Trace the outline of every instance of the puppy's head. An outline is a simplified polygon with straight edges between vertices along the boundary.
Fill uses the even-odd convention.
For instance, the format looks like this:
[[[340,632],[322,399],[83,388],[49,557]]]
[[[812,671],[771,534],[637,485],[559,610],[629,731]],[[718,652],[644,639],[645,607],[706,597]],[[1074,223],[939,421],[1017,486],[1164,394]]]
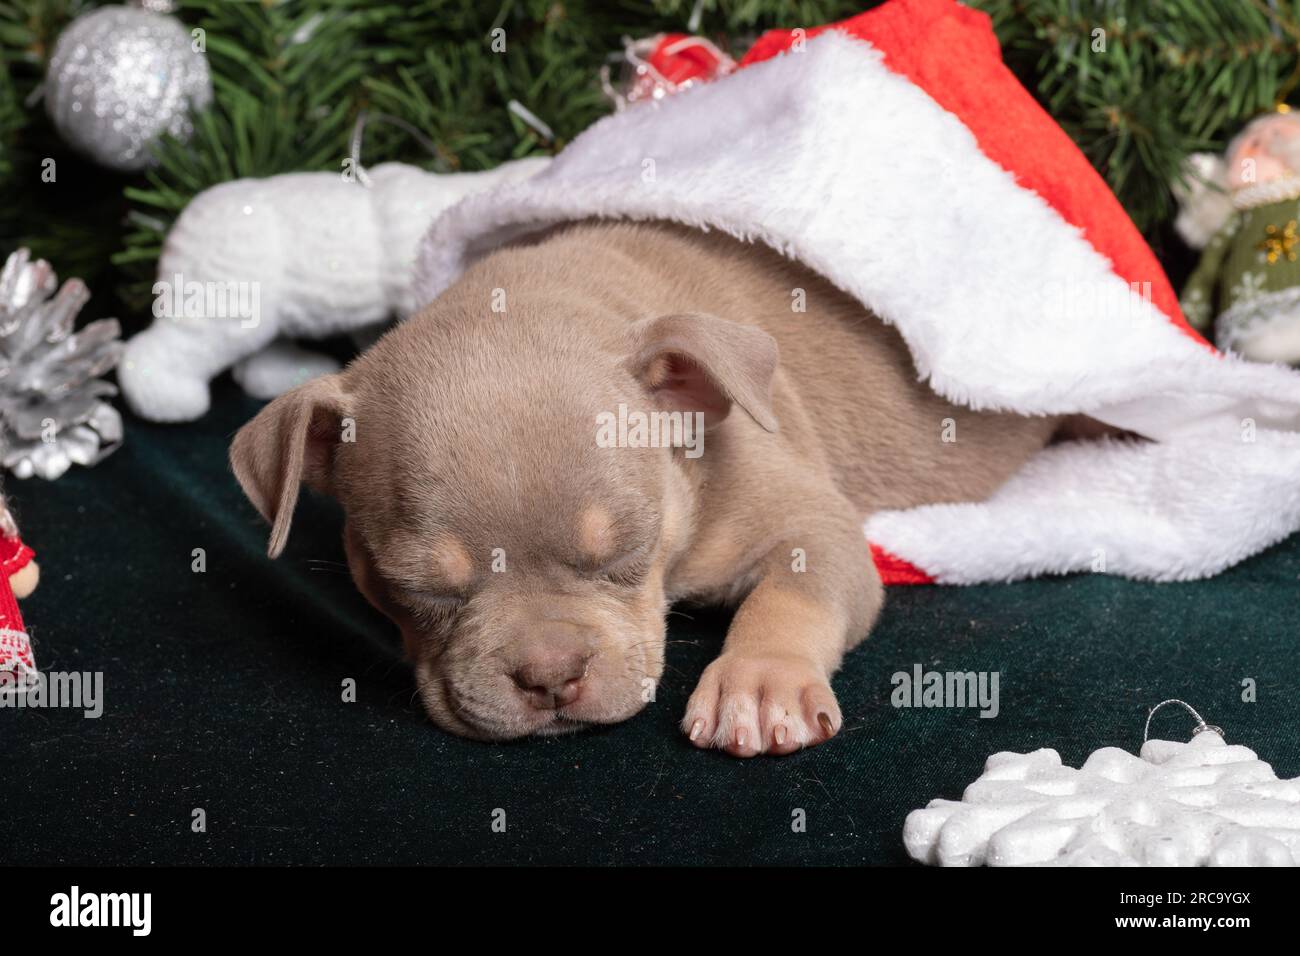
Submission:
[[[737,404],[765,429],[776,428],[769,401],[777,348],[766,332],[707,316],[674,314],[620,329],[616,342],[565,341],[514,320],[478,320],[453,326],[416,320],[396,329],[340,374],[317,379],[275,400],[237,434],[230,453],[235,474],[252,503],[272,525],[269,552],[275,558],[284,547],[301,483],[338,498],[346,512],[345,546],[353,578],[367,598],[400,627],[427,711],[439,726],[467,736],[502,739],[625,720],[652,699],[664,658],[665,579],[671,563],[688,541],[693,505],[688,479],[672,460],[682,452],[667,447],[612,447],[598,440],[598,422],[618,410],[701,412],[706,428],[720,423]]]

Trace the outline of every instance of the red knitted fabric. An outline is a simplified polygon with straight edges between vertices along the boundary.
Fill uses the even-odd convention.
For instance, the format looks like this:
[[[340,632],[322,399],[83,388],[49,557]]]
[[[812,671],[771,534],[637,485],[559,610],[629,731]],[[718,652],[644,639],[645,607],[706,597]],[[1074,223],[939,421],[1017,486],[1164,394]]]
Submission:
[[[26,633],[17,601],[9,581],[11,575],[25,567],[33,557],[33,552],[16,537],[0,537],[0,671],[27,675],[34,673],[36,669],[29,639]]]

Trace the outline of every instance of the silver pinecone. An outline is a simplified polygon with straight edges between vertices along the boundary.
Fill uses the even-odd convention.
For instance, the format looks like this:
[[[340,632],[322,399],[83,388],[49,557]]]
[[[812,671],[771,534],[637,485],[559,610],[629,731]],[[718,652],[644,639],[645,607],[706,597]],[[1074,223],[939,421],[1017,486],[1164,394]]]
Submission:
[[[32,262],[28,249],[20,249],[9,256],[0,275],[0,464],[21,479],[36,475],[53,481],[75,464],[92,466],[118,447],[122,439],[122,420],[116,409],[103,399],[116,395],[117,387],[99,377],[117,365],[123,348],[116,319],[98,320],[73,333],[76,316],[90,297],[84,282],[72,278],[59,289],[55,271],[43,260]]]

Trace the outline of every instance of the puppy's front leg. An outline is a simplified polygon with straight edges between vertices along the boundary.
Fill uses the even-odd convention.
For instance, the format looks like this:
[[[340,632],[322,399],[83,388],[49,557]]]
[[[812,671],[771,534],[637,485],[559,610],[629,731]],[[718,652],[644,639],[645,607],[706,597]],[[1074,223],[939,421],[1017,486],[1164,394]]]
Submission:
[[[748,579],[757,582],[736,611],[721,656],[706,669],[689,702],[682,728],[696,746],[721,748],[738,757],[764,753],[784,754],[826,740],[837,732],[843,719],[829,681],[846,651],[866,636],[883,602],[883,589],[855,510],[837,492],[804,498],[797,513],[782,523],[786,530],[776,534],[777,543],[749,570]]]

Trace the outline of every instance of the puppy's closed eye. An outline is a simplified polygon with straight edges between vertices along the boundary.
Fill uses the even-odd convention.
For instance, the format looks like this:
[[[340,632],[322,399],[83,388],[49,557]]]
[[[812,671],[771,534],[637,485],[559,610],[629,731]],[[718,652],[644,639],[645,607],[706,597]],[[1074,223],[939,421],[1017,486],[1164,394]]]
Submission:
[[[579,520],[577,540],[580,555],[572,564],[583,577],[602,579],[615,584],[631,587],[642,583],[649,569],[653,539],[643,517],[632,512],[623,513],[617,518],[597,504],[587,509]]]
[[[457,592],[438,592],[401,586],[393,586],[392,592],[420,626],[428,628],[436,624],[447,622],[457,614],[466,602],[466,596]]]
[[[595,578],[630,587],[639,585],[643,582],[650,565],[648,548],[641,547],[598,562],[582,561],[576,565],[576,570],[585,577]]]

